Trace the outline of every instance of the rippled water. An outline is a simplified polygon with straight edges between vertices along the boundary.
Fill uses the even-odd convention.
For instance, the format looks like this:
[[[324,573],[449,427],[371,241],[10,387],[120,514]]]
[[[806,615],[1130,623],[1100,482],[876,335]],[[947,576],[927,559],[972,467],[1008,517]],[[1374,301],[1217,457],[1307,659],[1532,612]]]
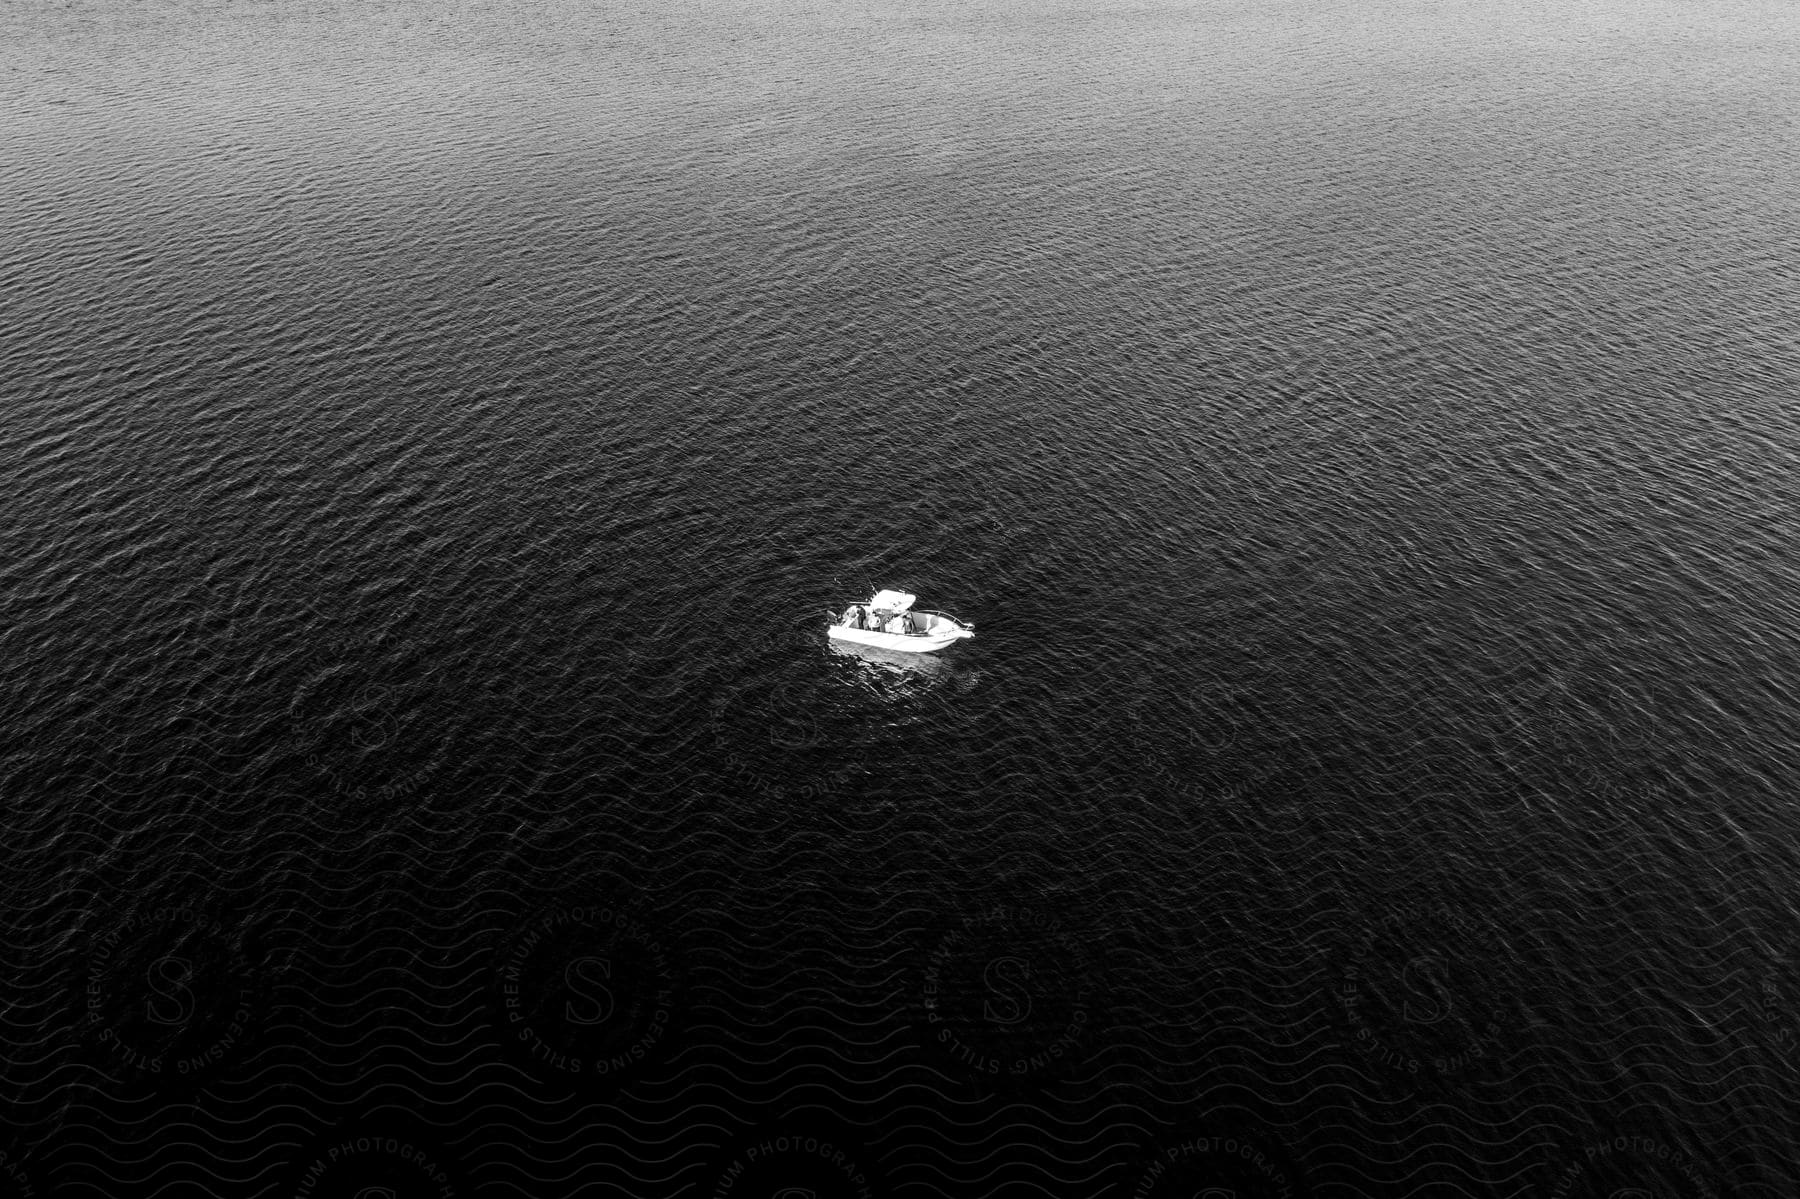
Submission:
[[[1792,1194],[1800,1129],[1797,498],[1800,362],[1800,28],[1791,5],[865,4],[39,4],[0,13],[1,793],[5,795],[0,1180],[27,1193],[734,1194]],[[918,660],[828,643],[824,613],[883,585],[976,623],[977,639]]]

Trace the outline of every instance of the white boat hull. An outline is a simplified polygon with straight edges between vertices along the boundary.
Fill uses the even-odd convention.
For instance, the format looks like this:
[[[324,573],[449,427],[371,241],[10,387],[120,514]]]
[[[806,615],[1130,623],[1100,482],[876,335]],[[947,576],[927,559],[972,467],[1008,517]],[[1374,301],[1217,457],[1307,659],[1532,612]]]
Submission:
[[[834,624],[828,630],[830,637],[887,649],[910,652],[936,652],[974,634],[965,630],[943,633],[909,634],[895,634]]]
[[[879,648],[904,652],[927,653],[940,651],[957,642],[975,636],[971,628],[942,613],[914,611],[894,614],[890,621],[897,626],[903,624],[916,632],[889,632],[882,628],[859,627],[840,619],[829,625],[829,637]]]

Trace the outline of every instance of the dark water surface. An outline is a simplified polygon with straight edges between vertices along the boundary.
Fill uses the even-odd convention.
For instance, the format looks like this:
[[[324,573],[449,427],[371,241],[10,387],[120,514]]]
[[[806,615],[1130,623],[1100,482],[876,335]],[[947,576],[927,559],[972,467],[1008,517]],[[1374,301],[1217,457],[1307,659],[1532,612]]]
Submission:
[[[1800,18],[1791,4],[686,4],[25,3],[0,11],[0,795],[4,795],[0,1190],[39,1194],[394,1195],[1792,1195],[1800,1130],[1800,488]],[[849,652],[825,640],[823,612],[886,585],[976,623],[978,638],[930,660]]]

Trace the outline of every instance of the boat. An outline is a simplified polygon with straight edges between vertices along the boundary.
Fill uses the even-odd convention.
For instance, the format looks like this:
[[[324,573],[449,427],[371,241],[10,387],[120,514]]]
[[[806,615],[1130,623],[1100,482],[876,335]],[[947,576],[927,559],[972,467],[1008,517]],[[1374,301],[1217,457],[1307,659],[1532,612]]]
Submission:
[[[894,590],[879,590],[867,603],[851,604],[828,628],[829,637],[887,649],[924,653],[939,651],[960,640],[974,637],[973,626],[942,613],[914,609],[917,596]]]

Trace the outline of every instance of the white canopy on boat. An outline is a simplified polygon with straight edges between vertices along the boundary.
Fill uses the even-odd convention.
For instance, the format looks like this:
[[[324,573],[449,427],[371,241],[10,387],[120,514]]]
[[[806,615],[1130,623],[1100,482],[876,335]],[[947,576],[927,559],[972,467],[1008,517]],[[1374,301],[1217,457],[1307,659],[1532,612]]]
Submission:
[[[877,611],[902,612],[908,611],[916,601],[917,596],[897,591],[885,589],[877,592],[868,605]]]

